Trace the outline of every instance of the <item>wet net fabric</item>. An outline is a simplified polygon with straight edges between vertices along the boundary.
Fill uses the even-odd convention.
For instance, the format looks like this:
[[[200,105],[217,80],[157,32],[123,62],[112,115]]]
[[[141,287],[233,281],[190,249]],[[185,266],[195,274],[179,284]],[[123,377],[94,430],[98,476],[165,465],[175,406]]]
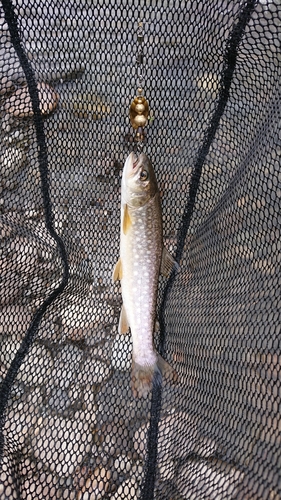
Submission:
[[[163,500],[281,499],[280,404],[280,206],[281,190],[280,147],[280,68],[281,6],[279,0],[182,2],[81,1],[77,2],[21,0],[4,0],[0,7],[0,254],[1,258],[0,297],[0,338],[1,426],[0,499]],[[127,111],[136,91],[136,33],[139,16],[143,16],[145,39],[144,89],[151,109],[144,149],[153,163],[161,193],[165,247],[180,261],[180,270],[167,280],[160,276],[158,310],[161,329],[155,336],[155,345],[180,376],[177,385],[155,383],[150,397],[135,399],[130,389],[132,337],[117,334],[121,300],[119,283],[112,284],[111,277],[119,252],[120,184],[123,163],[134,145]]]

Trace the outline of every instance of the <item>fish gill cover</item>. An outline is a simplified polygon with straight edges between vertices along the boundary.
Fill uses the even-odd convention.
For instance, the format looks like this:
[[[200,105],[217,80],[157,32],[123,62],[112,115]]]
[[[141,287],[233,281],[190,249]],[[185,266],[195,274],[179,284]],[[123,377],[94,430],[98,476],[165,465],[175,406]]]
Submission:
[[[279,0],[186,2],[105,0],[71,1],[2,0],[0,11],[0,257],[1,261],[0,326],[1,437],[0,500],[23,499],[174,500],[281,499],[280,456],[280,180],[280,56],[281,6]],[[157,308],[160,330],[155,332],[155,348],[179,375],[177,385],[155,376],[153,388],[146,397],[135,398],[131,390],[132,336],[118,333],[121,298],[119,282],[112,284],[111,277],[119,252],[121,185],[122,167],[134,145],[128,110],[136,89],[135,66],[138,17],[143,17],[145,94],[150,110],[144,150],[153,165],[161,198],[164,245],[181,265],[168,279],[160,276]]]

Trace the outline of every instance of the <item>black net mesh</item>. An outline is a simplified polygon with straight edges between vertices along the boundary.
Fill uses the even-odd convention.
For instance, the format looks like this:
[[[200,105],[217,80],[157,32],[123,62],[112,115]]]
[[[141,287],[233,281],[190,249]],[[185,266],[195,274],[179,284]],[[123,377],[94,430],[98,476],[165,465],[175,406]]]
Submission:
[[[1,459],[0,499],[162,500],[281,499],[280,343],[280,217],[281,180],[280,157],[280,66],[281,6],[279,0],[186,2],[105,0],[85,1],[2,0],[0,11],[0,130],[1,141],[0,230],[1,273],[0,302]],[[112,270],[119,254],[120,184],[123,163],[134,144],[127,111],[136,91],[136,34],[138,18],[143,18],[145,39],[144,88],[151,109],[145,149],[154,166],[161,192],[165,246],[180,262],[180,270],[168,279],[160,277],[158,299],[160,330],[155,339],[156,347],[179,374],[178,385],[155,383],[148,398],[134,398],[130,389],[132,336],[117,333],[121,299],[119,283],[111,284]]]

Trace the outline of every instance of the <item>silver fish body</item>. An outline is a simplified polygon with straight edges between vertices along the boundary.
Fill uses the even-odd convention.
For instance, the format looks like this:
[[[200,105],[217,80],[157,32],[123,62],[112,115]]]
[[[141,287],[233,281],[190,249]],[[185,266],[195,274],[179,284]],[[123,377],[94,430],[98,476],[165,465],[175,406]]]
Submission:
[[[159,192],[154,171],[148,157],[142,153],[138,158],[132,152],[125,162],[122,179],[121,198],[120,258],[114,269],[113,280],[120,279],[122,292],[123,304],[119,324],[119,332],[124,333],[131,329],[133,345],[132,389],[135,396],[146,396],[150,390],[155,369],[167,372],[173,372],[170,366],[159,356],[154,347],[153,338],[155,323],[159,273],[166,268],[171,269],[175,263],[163,245],[161,204]]]

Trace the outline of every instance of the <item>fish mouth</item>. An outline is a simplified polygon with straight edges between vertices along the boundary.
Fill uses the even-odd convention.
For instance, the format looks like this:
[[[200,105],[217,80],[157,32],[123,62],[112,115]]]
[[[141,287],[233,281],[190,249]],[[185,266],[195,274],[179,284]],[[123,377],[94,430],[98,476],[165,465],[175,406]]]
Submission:
[[[137,167],[142,165],[143,164],[144,156],[146,156],[142,153],[141,152],[138,156],[136,153],[132,152],[132,164],[133,170],[136,170]]]
[[[129,156],[126,163],[126,171],[128,176],[135,175],[141,167],[143,163],[143,154],[138,155],[134,152],[132,151]]]
[[[138,164],[139,160],[138,156],[134,153],[132,153],[132,165],[133,171],[134,169],[135,171]]]

